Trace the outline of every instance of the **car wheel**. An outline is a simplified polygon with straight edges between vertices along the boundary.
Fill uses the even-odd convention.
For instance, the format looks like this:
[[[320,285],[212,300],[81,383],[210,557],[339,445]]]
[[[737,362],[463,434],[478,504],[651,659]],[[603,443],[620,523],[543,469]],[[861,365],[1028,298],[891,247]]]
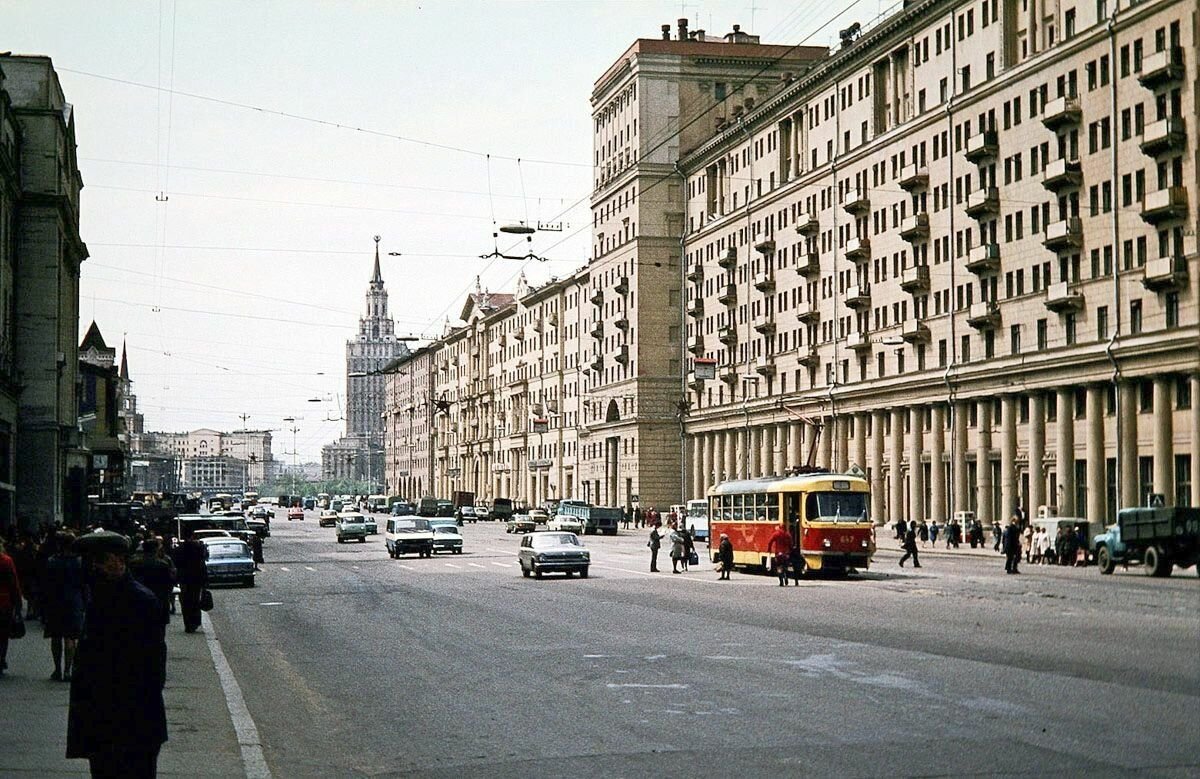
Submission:
[[[359,538],[360,543],[365,543],[366,539],[365,536]]]
[[[579,574],[580,572],[580,577],[586,579],[589,575],[589,570],[587,566],[580,568]]]
[[[1111,553],[1106,546],[1102,545],[1097,548],[1096,553],[1097,566],[1101,574],[1112,574],[1115,568],[1115,563],[1112,558]]]
[[[341,543],[345,542],[343,541],[345,540],[340,537],[337,538],[337,543],[341,544]]]
[[[574,572],[569,570],[565,572],[566,579],[567,578],[572,578],[574,574]]]
[[[244,580],[244,586],[250,588],[255,588],[255,578],[252,576]]]
[[[526,578],[530,577],[531,573],[526,567],[523,562],[519,563],[521,569],[522,575]]]

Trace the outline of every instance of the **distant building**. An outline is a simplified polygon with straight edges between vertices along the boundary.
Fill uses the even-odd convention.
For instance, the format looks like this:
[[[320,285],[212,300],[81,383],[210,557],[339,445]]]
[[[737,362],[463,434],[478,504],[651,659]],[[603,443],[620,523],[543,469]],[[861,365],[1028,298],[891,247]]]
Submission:
[[[274,481],[279,473],[280,464],[273,456],[271,430],[238,430],[226,432],[205,428],[183,433],[145,432],[132,436],[133,443],[132,450],[135,458],[149,463],[153,460],[146,455],[174,458],[182,492],[200,490],[198,483],[215,480],[227,480],[239,474],[241,481],[230,491],[243,492]],[[241,466],[227,464],[220,466],[213,464],[215,460],[234,460],[241,462]],[[208,463],[193,465],[193,461]]]
[[[78,418],[89,460],[87,483],[87,496],[102,501],[118,501],[127,497],[126,474],[126,457],[128,450],[124,428],[124,418],[120,415],[122,383],[118,370],[115,366],[116,350],[107,346],[96,323],[92,322],[79,348],[79,370],[80,374]]]

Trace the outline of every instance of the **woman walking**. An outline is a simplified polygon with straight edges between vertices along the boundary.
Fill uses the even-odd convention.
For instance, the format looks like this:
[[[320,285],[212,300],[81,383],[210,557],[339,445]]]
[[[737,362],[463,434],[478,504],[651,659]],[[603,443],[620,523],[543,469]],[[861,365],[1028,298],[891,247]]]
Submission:
[[[45,567],[43,586],[43,615],[44,637],[50,639],[54,670],[50,678],[56,681],[70,681],[77,643],[82,631],[85,608],[85,583],[81,560],[73,550],[74,536],[66,531],[56,535],[53,540],[54,547]]]
[[[671,543],[671,548],[670,555],[673,568],[672,572],[676,574],[681,573],[679,569],[679,564],[685,553],[685,542],[682,534],[676,526],[672,519],[669,523],[670,530],[669,539]]]
[[[720,563],[720,580],[729,580],[731,572],[733,568],[733,546],[726,533],[720,534],[720,541],[718,551],[718,560]]]
[[[22,594],[19,578],[13,560],[5,551],[5,542],[0,536],[0,677],[2,677],[7,667],[6,659],[11,628],[15,617],[22,605]]]

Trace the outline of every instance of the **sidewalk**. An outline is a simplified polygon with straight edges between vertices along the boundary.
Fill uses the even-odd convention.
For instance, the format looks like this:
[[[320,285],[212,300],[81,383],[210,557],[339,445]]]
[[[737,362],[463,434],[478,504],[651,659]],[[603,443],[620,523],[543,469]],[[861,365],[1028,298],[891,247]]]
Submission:
[[[226,777],[245,776],[238,742],[220,682],[204,633],[185,634],[178,614],[168,628],[168,674],[164,693],[169,736],[158,761],[159,776],[198,776]],[[0,776],[88,776],[87,760],[66,760],[65,751],[69,684],[48,680],[53,667],[48,640],[42,638],[41,622],[27,622],[27,637],[9,642],[8,670],[0,680],[0,761]],[[204,630],[212,630],[206,618]]]
[[[972,549],[969,543],[963,541],[958,548],[947,548],[944,537],[939,537],[936,547],[928,544],[923,545],[918,539],[918,548],[920,556],[933,555],[981,557],[1003,561],[1005,556],[992,548],[992,541],[989,535],[985,540],[984,546]],[[893,552],[898,555],[903,554],[900,540],[893,537],[893,530],[889,528],[879,527],[876,537],[877,552]]]

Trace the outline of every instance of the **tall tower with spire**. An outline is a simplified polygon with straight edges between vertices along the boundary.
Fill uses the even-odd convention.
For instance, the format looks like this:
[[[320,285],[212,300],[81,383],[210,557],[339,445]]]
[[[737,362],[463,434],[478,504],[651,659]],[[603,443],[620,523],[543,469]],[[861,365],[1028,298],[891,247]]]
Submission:
[[[380,372],[394,360],[409,353],[407,345],[396,337],[393,321],[388,312],[388,297],[381,271],[379,251],[380,236],[375,236],[375,252],[373,272],[366,293],[366,311],[359,321],[358,333],[346,343],[346,433],[347,443],[361,449],[366,459],[358,457],[362,465],[356,467],[360,477],[382,481],[382,442],[386,376]]]

